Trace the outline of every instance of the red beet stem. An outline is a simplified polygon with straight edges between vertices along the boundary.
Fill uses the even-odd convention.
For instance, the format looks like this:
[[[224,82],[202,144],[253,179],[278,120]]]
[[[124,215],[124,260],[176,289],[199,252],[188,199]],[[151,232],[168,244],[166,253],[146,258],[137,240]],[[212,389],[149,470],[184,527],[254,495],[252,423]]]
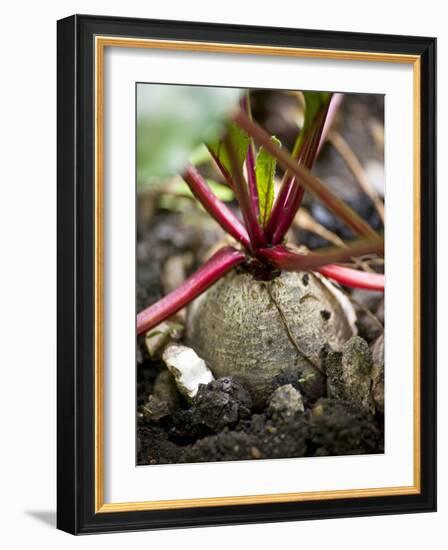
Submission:
[[[280,192],[267,227],[266,234],[268,241],[274,245],[281,243],[285,235],[292,224],[296,214],[302,202],[304,190],[299,179],[286,173],[281,187]],[[330,99],[329,106],[320,113],[312,127],[308,131],[304,138],[302,146],[293,157],[297,159],[298,164],[310,170],[312,167],[320,151],[323,141],[326,137],[340,102],[338,97],[335,106],[331,111],[329,111],[335,96]]]
[[[255,168],[255,158],[253,146],[252,141],[248,147],[248,151],[246,157],[246,164],[248,179],[249,195],[252,206],[252,209],[257,217],[258,219],[259,213],[259,200],[257,184]]]
[[[275,157],[285,170],[290,171],[302,184],[307,189],[323,202],[327,208],[340,218],[359,235],[372,239],[378,238],[376,232],[362,218],[340,199],[335,195],[303,166],[298,166],[295,160],[288,154],[270,140],[270,136],[260,126],[253,122],[240,110],[233,117],[235,122],[241,126],[258,144],[263,146],[271,155]]]
[[[219,223],[222,228],[246,248],[250,248],[250,242],[248,232],[242,223],[224,203],[216,197],[198,171],[192,166],[188,166],[185,170],[182,176],[190,188],[192,192],[210,215]]]
[[[250,197],[249,190],[242,171],[238,165],[235,149],[230,139],[227,136],[224,140],[224,144],[227,149],[231,166],[232,173],[234,184],[234,190],[235,196],[239,204],[248,233],[253,250],[266,246],[266,240],[263,232],[260,226],[257,215]]]
[[[330,264],[316,270],[328,278],[338,282],[342,285],[350,287],[371,290],[384,291],[385,287],[385,279],[384,275],[375,273],[370,273],[348,268],[341,266]]]
[[[235,266],[243,262],[245,258],[244,253],[232,247],[224,247],[214,254],[209,260],[187,279],[181,286],[164,297],[160,300],[141,312],[137,316],[137,334],[141,335],[173,315],[197,297]]]
[[[331,98],[330,101],[327,114],[321,136],[317,152],[317,157],[326,141],[327,137],[341,104],[345,94],[339,93],[334,93]]]
[[[384,244],[381,239],[367,241],[359,241],[346,248],[339,248],[333,247],[322,252],[304,254],[300,254],[280,245],[270,248],[257,250],[257,255],[260,259],[268,262],[281,269],[295,271],[305,271],[316,270],[328,277],[339,282],[344,285],[356,288],[362,288],[374,290],[384,290],[384,275],[373,273],[369,273],[336,265],[332,262],[342,262],[361,255],[373,253],[383,254]]]
[[[259,200],[256,176],[255,164],[255,153],[252,139],[250,139],[246,156],[246,165],[250,200],[252,204],[252,208],[258,219],[259,215]],[[249,90],[243,96],[240,102],[241,108],[252,120],[250,103]]]

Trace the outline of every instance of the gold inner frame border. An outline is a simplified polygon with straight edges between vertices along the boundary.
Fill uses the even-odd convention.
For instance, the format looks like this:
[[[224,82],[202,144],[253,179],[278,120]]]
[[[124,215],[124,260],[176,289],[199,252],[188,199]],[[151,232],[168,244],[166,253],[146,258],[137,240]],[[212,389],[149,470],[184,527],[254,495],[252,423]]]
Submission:
[[[421,110],[420,86],[421,80],[421,56],[390,53],[316,49],[189,41],[130,38],[110,36],[96,36],[94,40],[95,72],[95,172],[94,176],[95,196],[95,247],[95,274],[94,281],[95,309],[94,313],[95,341],[94,349],[95,421],[94,429],[95,447],[95,490],[94,505],[95,513],[101,513],[175,509],[201,507],[308,501],[418,494],[421,488],[421,436],[420,412],[421,404],[420,371],[421,366],[420,347],[420,275],[421,267],[420,228],[421,178],[420,174],[421,136],[420,126]],[[253,495],[113,503],[104,503],[104,338],[103,317],[104,295],[104,54],[106,47],[137,48],[198,52],[244,54],[374,62],[413,64],[413,189],[414,209],[413,216],[414,236],[413,295],[414,299],[413,408],[413,440],[414,478],[412,486],[404,486]]]

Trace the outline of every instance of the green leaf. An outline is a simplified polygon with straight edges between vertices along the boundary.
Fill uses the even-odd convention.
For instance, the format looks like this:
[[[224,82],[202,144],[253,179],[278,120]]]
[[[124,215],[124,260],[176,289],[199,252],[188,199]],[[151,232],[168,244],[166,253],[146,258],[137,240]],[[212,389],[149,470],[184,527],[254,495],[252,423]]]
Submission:
[[[205,144],[202,143],[194,149],[191,153],[188,158],[189,163],[194,166],[198,166],[207,162],[211,160],[211,156],[209,151]]]
[[[304,128],[306,129],[311,126],[315,118],[322,109],[327,106],[332,94],[328,92],[307,92],[303,92],[306,108],[305,115]]]
[[[171,211],[178,211],[182,212],[190,209],[192,203],[188,201],[194,201],[199,208],[203,209],[202,205],[197,201],[188,185],[179,177],[169,188],[168,192],[162,192],[158,200],[158,207]],[[223,184],[207,178],[207,183],[217,198],[224,202],[228,202],[234,199],[234,194],[231,188]]]
[[[217,197],[219,199],[224,202],[228,202],[234,200],[234,193],[232,189],[228,186],[208,178],[207,177],[206,181],[211,189]]]
[[[220,200],[227,202],[233,200],[234,196],[233,190],[227,186],[208,178],[207,177],[206,181],[209,187]],[[179,179],[172,188],[171,192],[178,195],[187,196],[194,198],[194,196],[190,188],[184,180]]]
[[[200,143],[215,141],[222,133],[226,118],[242,94],[240,89],[193,86],[138,84],[137,92],[137,181],[140,188],[157,178],[170,176],[180,172],[187,162],[190,154]]]
[[[159,197],[158,202],[158,208],[172,212],[186,212],[192,210],[193,201],[181,195],[171,194],[164,194]]]
[[[317,117],[323,109],[327,107],[328,103],[331,99],[332,93],[326,92],[312,92],[304,91],[303,94],[305,101],[304,123],[294,147],[293,152],[293,156],[295,156],[302,146],[302,144],[306,138],[308,131],[313,125]]]
[[[228,135],[234,148],[237,158],[239,168],[242,168],[246,156],[250,140],[246,132],[233,122],[228,124],[227,130]],[[217,160],[225,169],[229,175],[232,174],[231,163],[226,147],[221,140],[216,140],[208,145]]]
[[[256,179],[259,201],[259,220],[261,225],[265,227],[269,218],[274,199],[274,180],[276,165],[276,159],[261,146],[256,158],[256,165],[255,169],[256,175]],[[272,136],[271,141],[277,145],[281,146],[280,142],[276,137]]]

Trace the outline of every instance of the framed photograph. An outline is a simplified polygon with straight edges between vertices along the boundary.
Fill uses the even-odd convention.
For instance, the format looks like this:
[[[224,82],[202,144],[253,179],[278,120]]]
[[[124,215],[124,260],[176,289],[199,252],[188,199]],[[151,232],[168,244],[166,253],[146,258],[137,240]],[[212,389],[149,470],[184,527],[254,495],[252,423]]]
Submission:
[[[436,40],[431,38],[74,15],[58,23],[58,527],[72,534],[434,511],[436,506],[436,345],[435,100]]]

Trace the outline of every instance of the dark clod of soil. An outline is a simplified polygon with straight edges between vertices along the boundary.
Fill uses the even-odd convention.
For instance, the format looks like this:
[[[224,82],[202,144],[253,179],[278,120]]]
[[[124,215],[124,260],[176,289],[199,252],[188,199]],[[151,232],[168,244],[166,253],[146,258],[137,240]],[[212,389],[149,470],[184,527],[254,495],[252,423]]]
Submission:
[[[202,424],[215,433],[217,433],[226,427],[232,427],[241,419],[246,419],[250,417],[252,401],[250,395],[241,384],[229,377],[225,377],[211,382],[206,386],[201,384],[197,395],[194,400],[191,410],[193,423],[200,425]]]

